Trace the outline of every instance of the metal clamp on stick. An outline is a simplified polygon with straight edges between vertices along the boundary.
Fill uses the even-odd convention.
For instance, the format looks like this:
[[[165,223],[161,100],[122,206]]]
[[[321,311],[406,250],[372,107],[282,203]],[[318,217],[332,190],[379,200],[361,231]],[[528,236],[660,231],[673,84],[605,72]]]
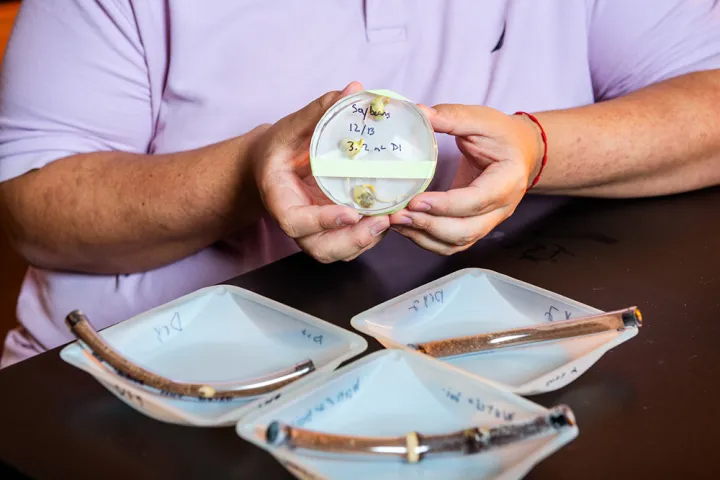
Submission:
[[[381,457],[398,457],[409,463],[418,463],[426,457],[443,454],[458,455],[472,455],[539,436],[562,431],[572,427],[576,424],[574,415],[570,408],[564,405],[559,405],[551,409],[549,413],[524,422],[517,422],[489,428],[476,427],[440,435],[427,435],[411,432],[404,436],[392,437],[372,437],[329,434],[295,427],[276,421],[268,425],[265,432],[266,442],[273,446],[285,446],[292,449],[301,449],[332,454],[340,454],[363,455]]]
[[[628,328],[640,328],[642,324],[642,314],[636,306],[626,309],[593,315],[571,320],[541,323],[536,325],[469,336],[458,337],[407,345],[417,351],[438,358],[444,358],[505,348],[523,346],[580,337],[614,331],[622,331]]]
[[[310,358],[290,367],[265,376],[240,382],[189,383],[172,380],[147,370],[134,363],[109,346],[95,330],[85,315],[80,310],[75,310],[66,317],[66,323],[74,335],[82,342],[93,358],[108,365],[114,369],[116,373],[145,387],[163,394],[181,398],[190,398],[202,400],[216,400],[258,396],[271,392],[304,376],[315,370],[314,364]]]

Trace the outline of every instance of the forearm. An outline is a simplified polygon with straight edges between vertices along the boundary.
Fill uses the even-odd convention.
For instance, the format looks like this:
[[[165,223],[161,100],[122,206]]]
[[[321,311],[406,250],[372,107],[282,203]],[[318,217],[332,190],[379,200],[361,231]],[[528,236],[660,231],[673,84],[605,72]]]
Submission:
[[[656,84],[620,98],[583,107],[557,111],[541,112],[536,115],[548,134],[548,162],[540,181],[531,192],[550,194],[609,197],[634,197],[662,195],[682,192],[720,184],[720,115],[716,112],[720,101],[720,70],[687,75]]]
[[[142,155],[117,152],[102,152],[73,156],[56,161],[40,169],[0,184],[0,215],[13,243],[29,263],[45,268],[111,274],[146,271],[185,257],[221,239],[233,230],[253,222],[259,216],[260,206],[247,153],[249,139],[241,137],[196,150],[172,154]]]

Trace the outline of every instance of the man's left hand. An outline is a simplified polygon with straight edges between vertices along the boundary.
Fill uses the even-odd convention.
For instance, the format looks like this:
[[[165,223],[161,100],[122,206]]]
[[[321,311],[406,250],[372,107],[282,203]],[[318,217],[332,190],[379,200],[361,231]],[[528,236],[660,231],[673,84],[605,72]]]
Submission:
[[[392,215],[390,219],[392,228],[424,248],[442,255],[450,255],[467,249],[489,233],[513,213],[540,169],[544,146],[539,127],[526,115],[508,115],[488,107],[445,104],[430,108],[421,106],[436,132],[453,135],[463,157],[451,189],[446,192],[425,192],[412,199],[406,208]]]

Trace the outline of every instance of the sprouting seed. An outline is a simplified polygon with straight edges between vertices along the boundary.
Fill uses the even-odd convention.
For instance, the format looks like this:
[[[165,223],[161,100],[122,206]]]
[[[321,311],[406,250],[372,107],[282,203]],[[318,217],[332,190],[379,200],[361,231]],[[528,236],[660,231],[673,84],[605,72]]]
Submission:
[[[370,208],[374,205],[376,198],[376,194],[373,185],[369,184],[364,184],[353,187],[353,198],[356,203],[363,208]]]
[[[389,98],[386,96],[377,96],[370,102],[369,112],[371,116],[376,118],[381,119],[385,117],[385,105],[389,102]]]

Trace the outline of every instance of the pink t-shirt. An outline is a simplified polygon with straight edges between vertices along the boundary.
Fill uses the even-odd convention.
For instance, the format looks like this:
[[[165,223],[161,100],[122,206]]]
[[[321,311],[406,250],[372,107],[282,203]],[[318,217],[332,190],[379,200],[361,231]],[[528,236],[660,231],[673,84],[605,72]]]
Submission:
[[[23,0],[2,69],[0,100],[0,182],[69,155],[103,150],[160,153],[191,149],[239,135],[261,123],[272,122],[300,108],[319,95],[358,79],[368,88],[388,88],[421,103],[484,104],[508,112],[570,108],[616,97],[654,82],[691,71],[720,67],[720,3],[712,0],[481,0],[343,0],[290,1],[218,0],[212,2],[171,0]],[[143,273],[103,276],[29,268],[19,297],[17,316],[22,326],[7,337],[3,361],[4,366],[73,339],[62,322],[69,311],[81,307],[100,329],[202,287],[217,283],[297,251],[296,246],[267,218],[245,234],[167,266]],[[453,139],[439,136],[439,168],[431,189],[446,189],[453,178],[459,155]]]

